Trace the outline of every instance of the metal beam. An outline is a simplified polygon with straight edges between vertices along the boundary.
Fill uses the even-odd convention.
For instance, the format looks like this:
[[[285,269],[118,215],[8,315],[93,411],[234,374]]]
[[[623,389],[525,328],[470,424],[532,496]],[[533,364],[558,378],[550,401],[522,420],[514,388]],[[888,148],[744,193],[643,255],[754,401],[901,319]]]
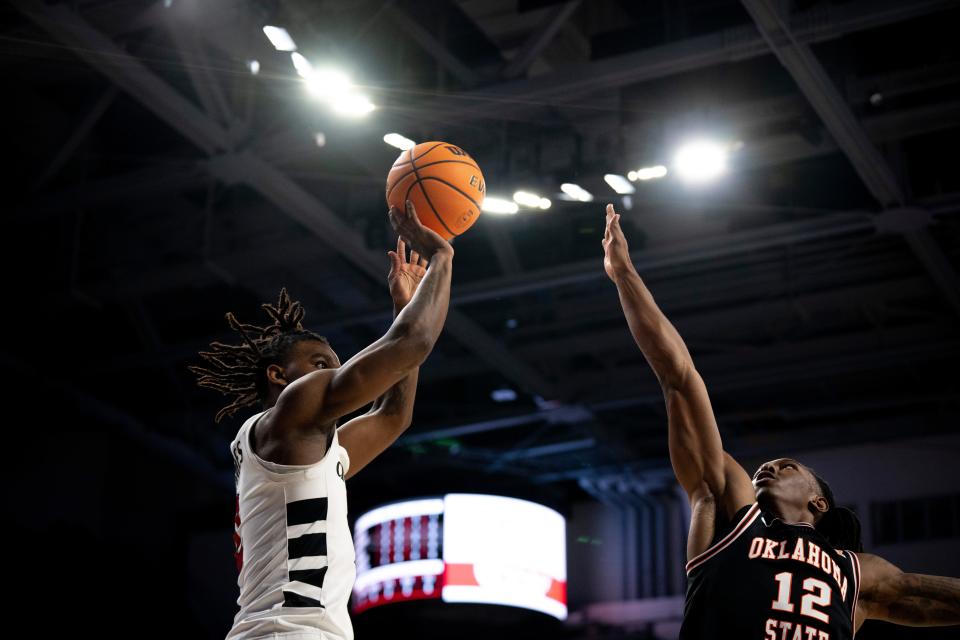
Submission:
[[[697,240],[680,244],[633,251],[630,256],[639,271],[643,273],[656,268],[671,267],[821,239],[872,233],[875,227],[869,215],[852,212],[820,219],[771,225],[758,229]],[[553,268],[527,272],[516,276],[487,280],[455,288],[455,300],[458,305],[526,294],[546,289],[606,279],[599,260],[586,260]]]
[[[755,349],[746,348],[736,353],[695,357],[697,368],[701,371],[709,389],[714,394],[820,379],[824,380],[834,376],[888,368],[901,368],[907,363],[919,363],[954,357],[960,353],[960,343],[953,322],[938,322],[922,325],[854,335],[841,335]],[[608,393],[610,379],[605,372],[566,378],[564,392],[577,398]],[[650,397],[660,390],[650,369],[644,366],[618,368],[617,374],[620,379],[632,380],[639,396]],[[928,338],[925,344],[917,344],[917,336]]]
[[[739,231],[677,244],[632,251],[631,257],[640,273],[649,274],[658,269],[672,268],[707,261],[715,261],[808,242],[872,235],[877,230],[874,222],[867,213],[850,212],[833,214],[817,219],[771,225],[758,229]],[[451,297],[451,305],[460,305],[518,296],[606,278],[598,260],[590,259],[527,272],[513,276],[489,279],[470,284],[454,286]],[[78,283],[88,293],[104,300],[120,299],[141,292],[158,292],[193,284],[203,285],[203,280],[197,281],[197,265],[185,264],[149,274],[139,274],[134,282],[117,282],[113,280]],[[277,246],[266,245],[261,247],[215,257],[217,262],[241,279],[250,277],[258,271],[258,265],[277,253]],[[388,319],[392,313],[387,309],[378,306],[351,312],[330,314],[316,319],[319,326],[345,326]],[[309,238],[283,240],[284,263],[294,266],[313,264],[317,258],[314,241]]]
[[[900,366],[910,363],[953,358],[960,354],[960,344],[950,323],[928,324],[922,329],[911,327],[886,332],[881,335],[867,334],[853,338],[846,336],[815,339],[748,353],[697,358],[697,367],[703,372],[710,392],[718,397],[726,393],[813,380],[830,380],[832,376]],[[413,432],[401,438],[401,444],[414,444],[446,438],[458,438],[540,422],[561,422],[565,424],[589,423],[594,415],[607,411],[643,406],[661,406],[664,398],[649,367],[644,366],[617,369],[618,380],[630,380],[631,395],[625,398],[588,401],[581,405],[579,414],[572,411],[578,407],[557,407],[490,420],[464,423],[456,426],[427,431]],[[600,389],[609,389],[609,374],[570,377],[568,390],[581,396]],[[881,406],[896,406],[917,401],[913,398],[877,398]],[[931,337],[930,344],[916,345],[911,343],[920,333]],[[946,396],[931,396],[918,401],[933,403]],[[841,349],[852,342],[856,345],[853,353],[844,353]],[[564,421],[554,420],[559,412],[566,412]],[[806,417],[800,412],[792,417],[797,420]],[[790,411],[782,414],[786,419],[791,417]]]
[[[229,138],[225,130],[159,78],[140,61],[121,49],[108,38],[90,26],[73,11],[64,5],[51,6],[26,0],[11,0],[13,4],[25,15],[62,42],[71,46],[71,51],[87,62],[125,91],[136,98],[158,117],[208,154],[229,148]]]
[[[931,278],[935,283],[944,299],[957,315],[960,315],[960,279],[957,272],[934,239],[929,231],[925,229],[921,229],[904,233],[904,238]]]
[[[885,208],[902,207],[907,199],[904,189],[884,158],[873,144],[818,60],[808,46],[799,41],[779,13],[774,0],[742,0],[743,5],[754,20],[762,36],[794,79],[873,196]],[[911,231],[907,238],[908,243],[941,291],[948,305],[960,316],[960,295],[957,290],[960,278],[942,251],[926,230]]]
[[[773,269],[775,278],[748,278],[738,269],[736,277],[730,277],[731,287],[725,282],[709,287],[711,295],[706,298],[703,283],[687,285],[674,283],[656,296],[660,305],[668,310],[678,307],[672,319],[683,334],[699,339],[715,330],[720,333],[739,327],[750,332],[758,326],[757,319],[782,318],[785,314],[796,313],[801,309],[806,313],[833,317],[838,309],[845,309],[844,319],[859,312],[864,305],[888,304],[912,296],[932,294],[933,286],[920,276],[875,283],[843,286],[820,292],[791,296],[755,303],[743,308],[727,308],[706,312],[700,310],[703,306],[722,305],[731,295],[762,296],[783,287],[781,269]],[[630,344],[615,297],[603,296],[609,303],[606,309],[589,309],[591,317],[598,320],[617,320],[610,329],[585,332],[571,322],[561,351],[553,341],[523,337],[514,351],[525,360],[547,363],[549,367],[557,367],[557,357],[588,352],[603,354],[605,349],[618,349]],[[173,344],[157,355],[131,354],[88,363],[82,370],[88,374],[118,372],[138,367],[168,364],[189,358],[205,346],[205,342]],[[465,356],[447,361],[431,360],[420,375],[424,381],[467,377],[487,370],[487,366]],[[391,318],[389,312],[379,309],[365,313],[333,313],[313,319],[311,323],[328,331],[343,326],[380,320],[385,323]],[[243,260],[222,261],[217,261],[238,281],[248,280],[250,271],[233,271]],[[84,292],[109,301],[105,290],[84,288]],[[258,261],[269,264],[277,257],[265,251]],[[684,302],[697,301],[696,311],[683,311]],[[846,274],[851,281],[861,281],[860,270]],[[198,274],[196,265],[183,272],[184,278]],[[551,324],[547,329],[554,332],[566,328]],[[145,279],[146,291],[150,290],[150,279]],[[869,273],[873,267],[862,270]]]
[[[106,206],[137,199],[147,199],[162,195],[171,195],[186,189],[202,186],[209,181],[209,176],[199,162],[180,166],[160,165],[141,169],[99,180],[80,183],[55,192],[46,194],[16,206],[12,222],[34,223],[55,214],[79,209]]]
[[[453,75],[464,85],[468,87],[475,86],[479,81],[480,77],[468,65],[464,63],[451,52],[446,45],[441,42],[427,29],[411,17],[402,9],[392,4],[384,8],[391,21],[410,36],[416,43],[428,53],[444,68]]]
[[[78,125],[33,185],[34,190],[38,190],[54,177],[83,141],[109,107],[113,102],[118,92],[116,85],[110,85]]]
[[[869,139],[822,66],[807,45],[797,40],[777,11],[772,0],[742,0],[742,4],[753,19],[764,39],[796,82],[839,146],[849,158],[855,169],[874,196],[885,207],[905,204],[905,194],[883,157]]]
[[[63,6],[39,8],[27,0],[14,0],[21,11],[56,37],[77,47],[80,55],[199,147],[209,151],[227,146],[227,135],[223,129],[158,78],[142,64],[88,25],[72,11]],[[210,163],[210,169],[222,179],[246,183],[337,251],[349,263],[382,285],[383,257],[368,249],[358,234],[336,216],[334,212],[280,171],[248,151],[220,156]],[[446,330],[469,350],[529,392],[548,397],[555,397],[555,388],[534,369],[511,354],[506,348],[465,315],[452,308],[448,313]]]
[[[883,142],[900,140],[913,136],[956,128],[956,112],[960,107],[960,101],[950,101],[874,116],[863,121],[862,125],[871,139]],[[828,136],[824,135],[814,142],[796,132],[753,141],[738,153],[734,161],[738,168],[747,169],[781,165],[800,160],[828,155],[843,150]]]
[[[543,20],[506,65],[501,75],[506,79],[512,79],[524,74],[529,67],[550,43],[567,20],[580,5],[580,0],[571,0],[562,4],[550,8]]]
[[[166,16],[168,30],[176,46],[193,88],[207,114],[219,123],[229,126],[233,119],[232,112],[201,41],[196,35],[191,24],[178,23],[176,14],[168,12]]]
[[[582,98],[596,91],[638,83],[720,64],[754,58],[770,53],[767,44],[752,25],[743,25],[710,34],[576,66],[530,79],[510,82],[466,93],[452,95],[418,106],[418,111],[428,118],[438,113],[446,117],[456,114],[460,121],[469,118],[500,117],[508,104],[511,111],[549,106]],[[913,2],[898,0],[862,0],[840,6],[824,5],[791,17],[790,24],[797,41],[806,44],[828,41],[853,32],[869,29],[952,8],[956,4],[950,0],[924,0]]]

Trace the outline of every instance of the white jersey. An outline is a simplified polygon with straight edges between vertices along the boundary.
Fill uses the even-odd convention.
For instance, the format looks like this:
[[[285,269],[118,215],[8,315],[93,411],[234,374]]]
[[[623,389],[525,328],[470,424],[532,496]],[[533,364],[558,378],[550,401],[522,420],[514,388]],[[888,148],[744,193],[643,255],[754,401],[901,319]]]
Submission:
[[[255,454],[251,443],[254,426],[263,413],[258,413],[244,422],[231,446],[236,471],[237,507],[234,538],[239,576],[239,610],[226,640],[279,639],[353,640],[353,631],[348,612],[348,604],[356,574],[355,551],[347,519],[347,504],[344,477],[349,466],[348,453],[340,446],[335,432],[329,449],[321,460],[311,465],[282,465],[263,460]]]

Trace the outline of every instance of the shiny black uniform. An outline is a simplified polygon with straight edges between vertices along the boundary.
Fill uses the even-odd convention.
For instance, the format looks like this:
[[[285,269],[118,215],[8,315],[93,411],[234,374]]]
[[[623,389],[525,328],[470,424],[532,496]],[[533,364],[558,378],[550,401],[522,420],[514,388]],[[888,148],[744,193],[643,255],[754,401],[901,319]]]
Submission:
[[[712,546],[687,564],[688,586],[680,640],[851,640],[854,634],[853,619],[859,588],[859,562],[853,552],[835,550],[817,530],[805,523],[789,524],[764,512],[755,504],[739,511],[733,519],[733,528],[717,536]]]

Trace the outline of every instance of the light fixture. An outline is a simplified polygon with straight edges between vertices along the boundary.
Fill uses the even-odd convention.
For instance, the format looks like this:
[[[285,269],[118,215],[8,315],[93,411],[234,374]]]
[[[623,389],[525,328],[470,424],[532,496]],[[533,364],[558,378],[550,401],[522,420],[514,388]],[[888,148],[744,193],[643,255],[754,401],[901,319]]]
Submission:
[[[617,174],[605,174],[604,177],[605,182],[618,194],[631,194],[636,191],[635,187],[624,176]]]
[[[305,79],[305,83],[308,91],[316,97],[323,99],[339,98],[343,94],[349,92],[352,87],[352,82],[347,74],[339,70],[328,68],[316,69]]]
[[[331,106],[334,111],[343,115],[354,117],[366,116],[377,107],[364,95],[356,93],[349,93],[332,99]]]
[[[488,196],[484,198],[482,205],[482,210],[486,212],[502,214],[515,214],[518,212],[519,208],[517,204],[511,201],[505,199]]]
[[[541,199],[539,195],[525,191],[518,191],[513,194],[513,201],[522,206],[532,208],[539,208]]]
[[[630,172],[636,176],[636,180],[644,181],[661,178],[667,175],[668,171],[666,166],[661,165],[656,165],[654,166],[641,168],[634,172]]]
[[[313,74],[313,66],[303,55],[295,51],[291,53],[291,58],[298,75],[304,78],[310,78]]]
[[[408,150],[416,146],[416,142],[405,137],[398,133],[388,133],[383,136],[384,142],[393,147],[403,150]]]
[[[560,190],[572,199],[583,202],[589,202],[593,200],[593,195],[578,185],[573,183],[563,183]]]
[[[280,51],[294,51],[298,48],[287,31],[282,28],[268,25],[263,27],[263,31],[275,48]]]
[[[702,183],[709,182],[725,172],[726,166],[727,152],[723,146],[714,142],[701,140],[687,143],[678,150],[674,160],[674,167],[682,179],[692,183]]]

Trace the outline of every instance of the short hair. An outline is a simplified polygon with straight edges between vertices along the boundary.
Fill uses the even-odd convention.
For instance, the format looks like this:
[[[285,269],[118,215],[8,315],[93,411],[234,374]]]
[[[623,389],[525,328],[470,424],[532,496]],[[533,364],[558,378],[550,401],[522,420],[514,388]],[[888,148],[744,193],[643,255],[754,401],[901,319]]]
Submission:
[[[302,324],[305,314],[302,304],[290,298],[286,288],[281,288],[277,306],[266,303],[261,306],[273,320],[272,324],[263,327],[239,322],[231,311],[225,317],[230,327],[239,334],[242,341],[238,344],[211,343],[209,351],[203,351],[199,354],[210,367],[190,366],[190,370],[198,376],[197,382],[199,386],[216,390],[233,398],[231,402],[219,410],[214,420],[218,423],[242,408],[265,402],[268,396],[269,386],[265,371],[269,365],[283,362],[298,343],[306,341],[317,341],[329,344],[326,338],[303,328]]]

